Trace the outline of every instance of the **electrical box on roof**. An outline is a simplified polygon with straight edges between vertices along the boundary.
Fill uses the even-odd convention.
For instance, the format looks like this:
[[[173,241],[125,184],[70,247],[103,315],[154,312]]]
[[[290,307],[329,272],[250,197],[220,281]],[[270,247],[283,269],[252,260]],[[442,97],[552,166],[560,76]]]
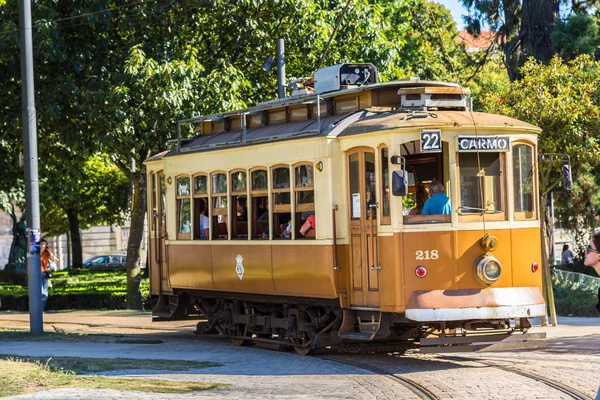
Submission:
[[[321,69],[314,73],[314,88],[316,93],[323,93],[367,85],[377,83],[377,69],[373,64],[367,63],[362,64],[340,64]]]

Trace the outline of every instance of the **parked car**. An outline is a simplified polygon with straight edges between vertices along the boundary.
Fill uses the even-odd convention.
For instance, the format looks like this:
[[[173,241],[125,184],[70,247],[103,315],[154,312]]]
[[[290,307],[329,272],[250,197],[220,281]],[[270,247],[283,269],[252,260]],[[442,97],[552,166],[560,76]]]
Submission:
[[[125,268],[126,259],[126,255],[98,255],[100,256],[95,256],[87,260],[83,263],[83,268]]]

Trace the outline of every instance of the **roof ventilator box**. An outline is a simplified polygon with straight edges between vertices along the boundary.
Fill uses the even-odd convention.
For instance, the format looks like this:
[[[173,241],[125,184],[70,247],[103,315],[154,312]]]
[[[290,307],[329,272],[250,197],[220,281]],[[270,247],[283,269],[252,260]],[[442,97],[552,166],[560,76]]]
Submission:
[[[367,63],[362,64],[340,64],[321,69],[314,73],[314,89],[317,94],[359,87],[365,85],[377,83],[377,69],[373,64]]]
[[[401,103],[403,108],[411,108],[420,109],[427,108],[450,109],[459,109],[466,110],[467,106],[467,95],[471,93],[468,88],[455,87],[428,86],[430,87],[420,87],[402,88],[397,91],[401,98]]]

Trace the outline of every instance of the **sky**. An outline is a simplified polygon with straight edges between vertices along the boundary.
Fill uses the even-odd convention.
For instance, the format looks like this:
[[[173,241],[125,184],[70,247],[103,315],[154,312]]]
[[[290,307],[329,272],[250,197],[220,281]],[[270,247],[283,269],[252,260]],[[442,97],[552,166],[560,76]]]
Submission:
[[[461,29],[465,26],[461,17],[462,14],[466,14],[466,11],[461,4],[460,0],[433,0],[436,2],[445,6],[451,13],[457,25],[457,28]]]

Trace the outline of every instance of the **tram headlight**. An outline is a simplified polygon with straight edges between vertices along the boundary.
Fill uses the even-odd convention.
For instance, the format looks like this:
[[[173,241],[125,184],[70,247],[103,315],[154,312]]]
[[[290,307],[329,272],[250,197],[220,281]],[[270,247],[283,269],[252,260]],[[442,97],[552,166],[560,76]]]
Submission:
[[[498,259],[491,255],[484,255],[477,260],[475,264],[476,275],[479,280],[484,283],[489,285],[495,283],[500,277],[502,272],[502,268],[501,264]]]

